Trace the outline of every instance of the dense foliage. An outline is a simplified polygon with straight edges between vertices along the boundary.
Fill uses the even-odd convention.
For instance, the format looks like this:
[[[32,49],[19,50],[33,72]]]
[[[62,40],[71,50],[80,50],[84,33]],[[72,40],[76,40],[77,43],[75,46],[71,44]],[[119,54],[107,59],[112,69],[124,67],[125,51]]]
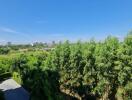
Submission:
[[[69,43],[69,41],[56,45],[56,48],[51,51],[28,51],[23,53],[19,53],[4,55],[0,55],[0,70],[3,72],[11,72],[13,77],[17,82],[21,84],[28,90],[31,95],[31,100],[61,100],[66,99],[64,93],[77,98],[88,99],[93,97],[105,100],[116,100],[114,99],[123,100],[131,100],[132,96],[132,32],[125,37],[124,41],[120,42],[117,38],[109,36],[102,42],[97,42],[93,40],[83,43],[79,41],[76,43]]]

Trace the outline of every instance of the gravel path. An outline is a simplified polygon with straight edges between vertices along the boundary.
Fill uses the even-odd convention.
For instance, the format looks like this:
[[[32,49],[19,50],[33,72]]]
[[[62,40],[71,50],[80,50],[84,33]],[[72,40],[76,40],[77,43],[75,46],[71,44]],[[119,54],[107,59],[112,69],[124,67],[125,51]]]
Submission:
[[[8,100],[29,100],[29,93],[17,83],[12,79],[8,79],[4,81],[0,84],[0,90],[1,88],[4,92],[5,94],[5,99]]]

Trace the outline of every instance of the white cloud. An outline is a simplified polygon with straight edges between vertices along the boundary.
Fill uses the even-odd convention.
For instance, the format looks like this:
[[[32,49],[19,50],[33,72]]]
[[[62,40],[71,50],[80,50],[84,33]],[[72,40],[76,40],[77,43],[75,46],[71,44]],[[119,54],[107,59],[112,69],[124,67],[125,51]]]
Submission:
[[[65,34],[57,33],[51,33],[53,34],[48,34],[48,36],[55,37],[63,37],[64,35]]]
[[[19,32],[18,32],[12,29],[5,27],[0,27],[0,31],[10,33],[21,33]]]
[[[0,45],[5,45],[7,42],[5,39],[0,38]]]
[[[35,22],[39,24],[47,23],[47,21],[43,20],[39,20]]]
[[[23,32],[20,32],[14,29],[6,27],[0,27],[0,33],[3,33],[1,32],[6,33],[16,35],[22,37],[29,38],[32,37],[27,34]]]

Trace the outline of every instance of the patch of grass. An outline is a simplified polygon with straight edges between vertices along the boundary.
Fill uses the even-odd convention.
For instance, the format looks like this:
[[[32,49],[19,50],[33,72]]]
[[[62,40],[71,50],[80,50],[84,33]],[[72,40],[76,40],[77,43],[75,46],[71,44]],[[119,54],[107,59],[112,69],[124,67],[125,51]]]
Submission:
[[[13,72],[13,77],[12,77],[17,83],[22,84],[22,82],[20,74],[16,72]]]

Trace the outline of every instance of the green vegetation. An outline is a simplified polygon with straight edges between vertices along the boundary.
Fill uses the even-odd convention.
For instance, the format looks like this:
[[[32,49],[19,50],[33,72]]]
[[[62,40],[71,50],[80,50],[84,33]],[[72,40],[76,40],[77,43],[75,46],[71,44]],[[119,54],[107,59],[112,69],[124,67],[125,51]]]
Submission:
[[[36,47],[30,47],[30,51],[23,52],[19,52],[15,51],[11,53],[5,54],[0,56],[0,71],[4,73],[7,72],[11,73],[13,78],[19,83],[26,89],[28,90],[31,95],[31,100],[38,100],[38,96],[40,100],[66,100],[69,94],[69,99],[74,97],[80,99],[78,98],[85,99],[96,98],[106,100],[131,100],[132,96],[132,32],[125,37],[124,41],[120,42],[117,38],[109,36],[102,42],[97,42],[93,40],[84,43],[79,41],[76,43],[70,43],[67,41],[64,43],[56,44],[54,49],[50,51],[46,51],[38,49],[39,50],[35,51],[31,49]],[[38,45],[41,46],[43,45]]]

